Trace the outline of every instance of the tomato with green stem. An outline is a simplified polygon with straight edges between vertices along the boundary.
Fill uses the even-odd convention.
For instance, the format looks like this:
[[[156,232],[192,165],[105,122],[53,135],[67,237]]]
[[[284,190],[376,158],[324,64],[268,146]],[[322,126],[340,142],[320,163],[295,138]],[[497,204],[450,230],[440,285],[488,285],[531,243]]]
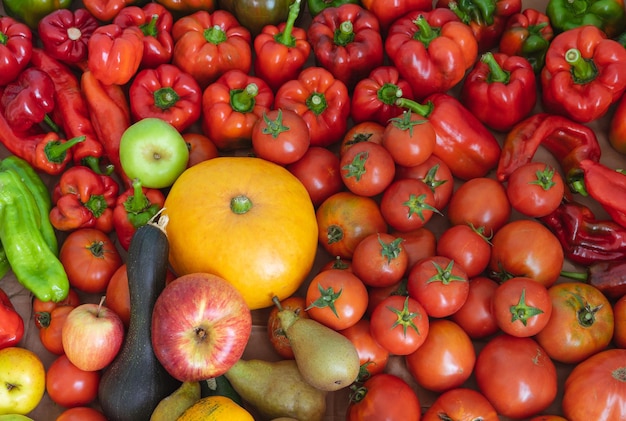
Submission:
[[[408,296],[392,295],[383,300],[375,307],[370,316],[370,327],[372,335],[377,342],[394,355],[407,355],[417,350],[425,341],[429,331],[429,317],[426,310],[420,302]]]
[[[310,140],[309,129],[304,119],[298,114],[291,110],[273,109],[275,110],[264,111],[261,118],[257,120],[252,129],[252,133],[251,137],[253,150],[256,156],[281,165],[286,165],[294,163],[304,156],[310,145]]]
[[[394,178],[395,174],[395,163],[393,157],[384,146],[371,142],[363,142],[352,145],[340,159],[340,172],[345,186],[352,192],[359,195],[369,197],[375,196],[383,192],[390,185]]]
[[[361,280],[367,287],[383,287],[392,285],[399,282],[407,269],[408,263],[408,256],[402,245],[403,239],[387,233],[373,233],[362,239],[356,247],[352,259],[352,270]]]
[[[39,330],[39,337],[42,344],[46,350],[53,354],[60,355],[64,353],[64,350],[62,342],[62,329],[69,314],[75,307],[67,305],[69,306],[61,306],[54,309],[48,313],[38,313],[36,316],[38,326],[41,326]]]
[[[371,121],[362,121],[352,126],[346,133],[343,138],[339,147],[339,155],[343,156],[350,147],[358,143],[368,141],[380,144],[382,144],[382,140],[385,126],[377,122]]]
[[[433,152],[435,148],[436,140],[436,134],[432,125],[429,120],[418,114],[410,111],[404,111],[400,116],[390,119],[385,128],[383,135],[382,144],[390,153],[393,159],[396,164],[409,167],[419,165],[426,161]]]
[[[549,214],[555,210],[562,202],[565,191],[565,186],[563,178],[557,170],[549,165],[541,162],[530,162],[521,166],[511,173],[507,181],[506,190],[507,196],[513,208],[525,216],[538,218]]]
[[[77,367],[64,355],[60,355],[50,365],[46,373],[46,391],[52,401],[61,406],[66,407],[75,407],[89,404],[97,398],[99,382],[101,376],[100,371],[88,371],[82,370]]]
[[[444,230],[437,242],[436,251],[438,255],[444,256],[453,260],[463,268],[469,278],[473,278],[482,274],[488,266],[491,255],[491,248],[490,237],[485,234],[482,228],[477,228],[468,224],[461,224],[457,225],[453,225]]]
[[[415,178],[422,181],[429,186],[435,197],[435,208],[442,210],[446,207],[454,191],[454,179],[449,167],[443,160],[432,153],[426,161],[419,165],[410,167],[406,167],[399,165],[396,166],[396,179],[405,178]]]
[[[380,201],[380,206],[381,212],[385,220],[393,229],[404,232],[414,230],[422,227],[430,221],[434,214],[438,214],[442,213],[435,207],[435,199],[431,190],[426,184],[419,180],[412,178],[406,178],[393,181],[384,191]]]

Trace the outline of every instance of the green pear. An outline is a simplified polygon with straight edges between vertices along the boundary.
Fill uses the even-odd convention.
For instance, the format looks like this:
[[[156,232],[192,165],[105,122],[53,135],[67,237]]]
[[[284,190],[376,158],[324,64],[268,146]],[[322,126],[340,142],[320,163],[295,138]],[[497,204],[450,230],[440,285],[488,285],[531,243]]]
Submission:
[[[173,393],[161,400],[155,408],[151,416],[150,421],[174,421],[187,409],[197,402],[201,397],[201,386],[199,382],[183,382]]]

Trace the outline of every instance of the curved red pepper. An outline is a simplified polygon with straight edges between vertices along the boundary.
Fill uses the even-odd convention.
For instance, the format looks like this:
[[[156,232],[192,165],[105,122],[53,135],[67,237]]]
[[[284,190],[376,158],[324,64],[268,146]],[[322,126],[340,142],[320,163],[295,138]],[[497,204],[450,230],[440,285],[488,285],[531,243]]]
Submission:
[[[119,14],[122,9],[135,3],[137,0],[83,0],[83,3],[86,9],[101,22],[109,22],[115,18]]]
[[[356,4],[347,3],[336,7],[326,8],[314,17],[307,32],[307,36],[311,45],[318,65],[330,71],[336,79],[341,80],[350,90],[361,79],[367,76],[371,70],[383,64],[383,44],[379,22],[373,13]]]
[[[199,119],[201,114],[202,96],[202,91],[198,83],[192,76],[171,64],[163,64],[154,69],[145,69],[139,72],[134,79],[129,89],[130,107],[133,118],[137,120],[149,117],[155,117],[163,119],[175,127],[181,133]]]
[[[21,341],[24,335],[24,322],[22,318],[16,310],[6,292],[0,289],[0,349],[15,346]]]
[[[409,12],[414,10],[429,11],[433,8],[433,2],[430,0],[361,0],[361,4],[368,10],[376,15],[384,32],[389,28],[392,23]]]
[[[342,139],[347,129],[347,122],[350,115],[350,100],[347,87],[344,83],[337,79],[327,70],[321,67],[312,66],[301,71],[297,79],[286,82],[277,92],[273,108],[290,109],[303,117],[309,129],[311,146],[321,146],[325,147],[337,142]]]
[[[608,167],[596,161],[586,159],[580,162],[580,167],[583,172],[584,182],[586,190],[590,197],[597,201],[607,213],[615,222],[623,227],[626,227],[626,174]]]
[[[16,79],[23,69],[25,69],[31,58],[33,46],[32,32],[28,26],[8,16],[2,16],[0,19],[0,86],[4,86]]]
[[[487,52],[482,55],[480,60],[468,74],[463,83],[460,96],[461,102],[480,120],[488,127],[497,131],[505,132],[510,130],[513,126],[529,115],[534,108],[537,100],[537,90],[535,73],[529,61],[520,56],[509,56],[502,53],[495,53]]]
[[[612,104],[617,102],[626,89],[626,49],[616,41],[608,38],[601,30],[594,26],[588,25],[568,30],[556,36],[547,50],[544,67],[541,73],[542,98],[545,107],[548,112],[564,115],[578,122],[585,123],[593,121],[604,115]]]
[[[123,28],[115,23],[97,27],[89,41],[88,46],[89,51],[88,62],[88,68],[98,80],[107,85],[124,85],[135,75],[141,63],[144,47],[143,34],[139,28],[134,26]]]

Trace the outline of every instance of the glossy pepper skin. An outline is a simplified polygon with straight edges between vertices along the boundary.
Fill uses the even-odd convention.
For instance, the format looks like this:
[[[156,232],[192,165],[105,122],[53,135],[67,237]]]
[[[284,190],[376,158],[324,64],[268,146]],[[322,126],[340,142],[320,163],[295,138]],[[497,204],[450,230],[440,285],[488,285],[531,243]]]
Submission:
[[[61,8],[66,9],[70,8],[72,0],[2,0],[4,11],[9,15],[27,24],[32,29],[36,29],[39,21],[45,16],[54,11]]]
[[[507,132],[516,124],[529,115],[535,106],[537,98],[537,85],[534,71],[529,61],[520,56],[511,56],[501,53],[485,52],[468,74],[464,81],[461,91],[460,100],[471,112],[488,127],[497,131]]]
[[[138,0],[83,0],[84,7],[97,19],[101,22],[111,22],[120,12],[124,8],[138,3]]]
[[[162,64],[168,63],[172,60],[174,42],[171,33],[173,22],[173,18],[172,13],[163,6],[157,3],[149,3],[142,7],[136,6],[128,6],[122,9],[114,19],[113,23],[118,25],[122,28],[136,26],[141,30],[144,36],[143,41],[144,46],[141,61],[140,68],[154,68]]]
[[[544,67],[541,74],[542,99],[547,111],[564,115],[578,122],[585,123],[593,121],[604,115],[612,104],[619,100],[626,88],[626,49],[616,41],[607,38],[605,34],[595,26],[588,25],[566,31],[556,36],[550,45],[546,54]]]
[[[294,0],[219,0],[219,8],[223,9],[233,14],[240,24],[248,29],[251,33],[251,35],[255,36],[262,32],[263,28],[267,25],[277,25],[287,19],[289,12],[289,8]]]
[[[234,69],[247,73],[251,70],[252,58],[251,35],[249,30],[242,26],[232,14],[223,10],[217,10],[213,13],[199,11],[181,18],[174,23],[172,33],[175,44],[172,63],[193,76],[203,89],[215,81],[226,71]]]
[[[276,25],[266,25],[254,39],[253,45],[256,57],[254,61],[254,67],[255,75],[265,80],[275,93],[284,82],[295,79],[303,68],[311,52],[311,46],[308,41],[306,29],[294,26],[301,9],[301,0],[295,0],[290,7],[287,20]]]
[[[157,0],[156,2],[164,6],[169,10],[175,13],[186,13],[195,12],[201,10],[205,10],[209,12],[214,12],[216,5],[216,0]]]
[[[121,246],[127,251],[134,234],[138,228],[146,224],[164,205],[165,197],[163,193],[157,189],[149,189],[142,186],[141,182],[137,179],[133,179],[131,185],[128,189],[118,196],[113,213],[113,223],[116,234]]]
[[[617,300],[626,294],[626,259],[621,260],[605,261],[597,261],[590,264],[586,267],[584,272],[562,271],[561,275],[565,277],[589,284],[601,291],[610,300]]]
[[[33,47],[33,42],[32,33],[28,26],[10,17],[5,16],[0,18],[0,86],[4,86],[13,81],[17,78],[21,71],[25,69],[31,59]]]
[[[344,83],[337,79],[327,70],[321,67],[313,66],[301,71],[297,79],[289,81],[282,85],[277,92],[274,103],[274,108],[289,109],[303,117],[309,129],[311,146],[329,146],[341,140],[347,129],[347,122],[350,115],[350,100],[347,87]]]
[[[600,161],[601,149],[594,131],[587,126],[576,122],[565,117],[546,113],[537,113],[521,121],[510,130],[503,141],[502,151],[496,172],[496,178],[504,183],[513,171],[526,163],[531,161],[539,146],[546,148],[559,162],[566,179],[566,183],[572,192],[586,194],[582,178],[581,161],[586,160]]]
[[[430,12],[414,11],[396,20],[389,29],[385,42],[385,50],[389,58],[403,77],[411,84],[414,96],[420,99],[437,92],[446,92],[459,83],[477,59],[478,53],[478,45],[470,27],[461,22],[453,12],[444,8],[436,8]]]
[[[95,228],[107,233],[113,231],[113,212],[119,191],[119,187],[115,180],[109,176],[97,173],[85,166],[74,166],[62,173],[58,183],[54,187],[52,194],[53,207],[49,215],[51,223],[59,231],[69,231],[81,228]]]
[[[518,55],[528,59],[537,75],[543,67],[547,50],[554,36],[554,31],[547,15],[536,9],[530,8],[525,8],[524,10],[511,16],[508,20],[499,42],[499,51],[508,55]]]
[[[613,114],[610,119],[609,131],[607,135],[610,145],[617,151],[622,154],[626,154],[626,97],[622,96],[617,105]]]
[[[432,10],[433,6],[433,2],[430,0],[361,0],[362,6],[376,15],[383,31],[383,33],[386,33],[390,25],[396,20],[411,11],[417,10],[426,12]]]
[[[495,137],[480,120],[476,117],[456,98],[446,93],[435,93],[426,98],[422,104],[402,97],[398,101],[398,105],[417,113],[429,120],[435,130],[436,136],[436,143],[433,154],[439,158],[447,165],[454,176],[463,180],[484,176],[497,165],[501,150],[499,143]]]
[[[11,346],[15,346],[22,340],[24,333],[24,323],[22,318],[15,309],[7,293],[0,288],[0,350]]]
[[[549,0],[546,6],[546,13],[550,20],[553,27],[556,32],[561,32],[587,25],[592,25],[600,29],[610,37],[613,37],[626,28],[626,20],[623,0]]]
[[[99,24],[95,17],[83,7],[75,10],[63,9],[59,9],[53,12],[41,19],[38,25],[38,34],[44,50],[54,58],[68,65],[73,65],[83,68],[86,66],[88,54],[88,41]]]
[[[587,159],[580,162],[580,167],[583,172],[584,182],[586,190],[590,197],[597,201],[612,219],[622,227],[626,227],[626,174],[620,171],[610,168],[599,162]]]
[[[274,101],[274,95],[271,89],[262,79],[247,74],[239,70],[231,70],[226,72],[215,82],[209,85],[204,91],[202,97],[202,118],[201,122],[203,131],[220,150],[236,150],[251,146],[252,129],[257,120],[262,118],[263,114],[271,109]]]
[[[307,3],[308,9],[310,13],[313,17],[320,13],[327,8],[335,7],[339,7],[345,4],[355,4],[360,5],[360,0],[308,0]]]
[[[336,79],[340,80],[351,90],[357,82],[368,75],[371,70],[383,64],[383,43],[379,23],[375,15],[359,5],[353,4],[344,4],[337,7],[325,9],[314,17],[307,31],[307,35],[318,65],[330,71]]]

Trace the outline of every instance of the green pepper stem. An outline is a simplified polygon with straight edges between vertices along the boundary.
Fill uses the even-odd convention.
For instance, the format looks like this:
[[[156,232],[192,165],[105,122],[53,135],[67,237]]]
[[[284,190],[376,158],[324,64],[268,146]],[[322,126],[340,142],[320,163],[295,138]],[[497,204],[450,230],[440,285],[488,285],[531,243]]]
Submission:
[[[174,106],[178,102],[180,98],[177,92],[171,87],[164,87],[154,91],[153,95],[154,101],[155,106],[162,110],[166,110]]]
[[[84,136],[79,136],[66,141],[67,142],[62,142],[59,140],[48,142],[44,147],[46,159],[52,163],[62,163],[66,156],[68,150],[75,145],[83,141],[87,138]]]
[[[307,107],[317,115],[319,115],[326,110],[328,105],[325,98],[324,94],[316,92],[314,92],[307,98],[306,103]]]
[[[397,100],[402,97],[403,93],[401,89],[395,84],[389,83],[384,83],[381,87],[377,92],[377,96],[380,101],[387,105],[395,105]]]
[[[565,272],[564,270],[560,272],[560,275],[567,278],[572,279],[583,282],[586,282],[588,279],[588,273],[584,272],[566,271]]]
[[[252,111],[255,105],[255,98],[259,93],[258,86],[254,83],[250,83],[243,89],[237,89],[231,90],[230,95],[230,102],[232,107],[235,111],[243,113],[247,113]]]
[[[150,36],[154,37],[157,35],[157,31],[156,24],[158,20],[159,16],[158,14],[153,14],[149,22],[146,23],[139,26],[139,28],[145,36]]]
[[[45,114],[44,119],[44,123],[48,125],[52,131],[58,134],[61,132],[60,128],[52,119],[48,114]]]
[[[215,25],[210,28],[205,29],[203,35],[207,42],[211,43],[216,45],[226,41],[228,36],[226,34],[219,25]]]
[[[431,26],[427,21],[424,16],[420,14],[413,22],[417,26],[418,30],[414,33],[413,39],[422,42],[427,49],[431,42],[439,36],[439,30]]]
[[[597,72],[596,66],[594,65],[593,61],[584,59],[579,50],[575,48],[567,50],[564,57],[566,62],[571,65],[571,71],[575,82],[581,84],[587,83],[595,79]]]
[[[127,213],[137,214],[144,211],[150,206],[150,202],[146,195],[143,192],[143,186],[141,182],[138,178],[134,178],[131,183],[131,187],[133,188],[133,193],[124,203],[124,207]]]
[[[405,108],[422,116],[423,117],[428,118],[434,109],[434,105],[431,100],[425,104],[421,104],[413,100],[405,98],[398,98],[396,101],[396,105],[400,107]]]
[[[510,72],[505,70],[499,65],[494,56],[492,52],[485,52],[481,57],[481,62],[485,63],[488,66],[489,70],[488,78],[487,79],[488,83],[499,83],[508,84],[510,80]]]
[[[288,16],[283,31],[279,33],[274,37],[275,41],[288,47],[294,47],[296,44],[295,39],[292,34],[296,19],[299,15],[300,11],[301,0],[295,0],[290,6]]]
[[[354,40],[354,32],[353,23],[349,20],[345,20],[340,24],[338,29],[334,32],[334,43],[339,46],[345,46],[350,43]]]

